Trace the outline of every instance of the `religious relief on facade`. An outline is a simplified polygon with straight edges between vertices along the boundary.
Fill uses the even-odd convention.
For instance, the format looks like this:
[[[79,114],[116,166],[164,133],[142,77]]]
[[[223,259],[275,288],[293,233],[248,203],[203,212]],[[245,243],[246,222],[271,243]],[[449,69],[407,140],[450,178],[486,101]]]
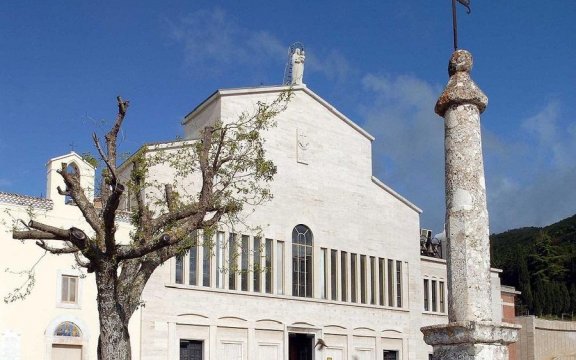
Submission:
[[[310,152],[309,147],[310,149],[310,143],[307,135],[303,131],[302,129],[297,129],[297,162],[303,164],[309,164]]]

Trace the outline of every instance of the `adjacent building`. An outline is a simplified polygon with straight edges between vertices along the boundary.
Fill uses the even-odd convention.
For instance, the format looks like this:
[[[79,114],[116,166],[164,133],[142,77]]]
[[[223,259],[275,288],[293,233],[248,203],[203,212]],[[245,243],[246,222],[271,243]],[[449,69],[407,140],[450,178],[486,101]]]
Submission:
[[[11,238],[13,226],[21,227],[31,219],[66,228],[73,226],[81,227],[85,222],[80,212],[70,199],[58,194],[57,187],[65,188],[62,178],[56,172],[64,164],[80,174],[81,182],[89,197],[93,199],[95,168],[72,151],[66,155],[50,159],[46,165],[47,179],[46,197],[36,197],[0,192],[0,240],[2,248],[0,255],[0,294],[4,300],[0,302],[0,360],[85,360],[96,359],[96,350],[98,335],[98,319],[95,282],[93,274],[87,274],[76,267],[74,257],[69,255],[55,256],[44,252],[32,241],[20,242]],[[139,341],[139,325],[135,322],[131,332],[135,346]],[[128,236],[127,223],[121,223],[119,231]]]

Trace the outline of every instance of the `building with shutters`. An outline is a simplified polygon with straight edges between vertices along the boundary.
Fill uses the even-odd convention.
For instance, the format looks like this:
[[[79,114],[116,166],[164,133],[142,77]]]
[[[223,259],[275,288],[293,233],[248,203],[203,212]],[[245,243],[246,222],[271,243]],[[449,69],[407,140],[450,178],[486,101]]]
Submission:
[[[66,188],[57,171],[64,164],[80,174],[81,182],[89,198],[93,198],[95,169],[77,154],[72,153],[50,159],[46,165],[47,182],[46,195],[42,197],[0,192],[0,241],[2,248],[0,255],[1,270],[0,275],[0,360],[95,360],[98,335],[98,318],[94,275],[80,271],[75,265],[74,257],[70,255],[57,256],[46,253],[31,241],[12,240],[12,228],[16,225],[20,226],[32,219],[45,223],[66,228],[85,224],[82,214],[69,198],[59,195],[56,187]],[[131,328],[132,338],[135,345],[139,342],[138,337],[139,323],[135,322]],[[119,222],[119,231],[127,236],[129,230],[127,222]],[[23,300],[19,295],[27,295]]]

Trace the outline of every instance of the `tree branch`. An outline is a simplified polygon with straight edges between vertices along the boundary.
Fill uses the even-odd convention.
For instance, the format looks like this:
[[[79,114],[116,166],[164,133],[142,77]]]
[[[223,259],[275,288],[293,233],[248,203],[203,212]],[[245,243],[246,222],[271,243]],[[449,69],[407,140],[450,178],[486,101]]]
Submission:
[[[15,230],[13,232],[13,238],[23,240],[53,240],[68,241],[80,250],[86,248],[88,238],[86,234],[80,229],[73,227],[67,230],[41,223],[37,221],[32,220],[26,225],[30,230],[21,231]],[[53,252],[50,250],[44,249],[47,250]]]
[[[141,257],[167,246],[180,242],[178,238],[173,238],[168,234],[163,234],[155,240],[151,242],[143,243],[145,244],[137,246],[123,245],[119,246],[117,250],[117,258],[120,260],[127,260]]]
[[[129,106],[129,101],[125,101],[119,96],[117,96],[118,111],[115,122],[110,131],[106,135],[105,137],[107,145],[107,158],[112,172],[114,173],[116,169],[117,139],[118,134],[126,114],[127,109]]]
[[[76,253],[80,251],[78,248],[69,246],[62,248],[58,248],[47,245],[43,240],[39,240],[41,241],[36,241],[36,245],[45,250],[53,254],[67,254]]]
[[[96,233],[98,238],[103,238],[103,231],[102,227],[103,225],[95,208],[92,202],[88,200],[80,183],[78,176],[73,176],[67,172],[65,164],[63,164],[62,169],[57,171],[62,177],[65,183],[68,194],[71,196],[75,203],[82,213],[86,221]]]
[[[35,230],[24,230],[22,231],[14,230],[12,234],[13,239],[22,240],[62,240],[64,241],[69,239],[58,237],[53,234],[47,232]]]
[[[115,242],[115,236],[116,229],[115,220],[116,212],[119,206],[120,202],[120,198],[124,190],[124,186],[120,183],[116,183],[112,192],[107,201],[102,215],[104,223],[104,236],[106,248],[106,252],[110,252],[114,251],[116,245]]]
[[[116,172],[115,170],[111,165],[107,157],[104,153],[101,147],[100,142],[98,138],[96,133],[94,132],[92,135],[93,141],[98,152],[102,160],[103,160],[107,167],[110,172],[110,174],[112,178],[112,183],[116,184],[117,178]]]
[[[205,205],[209,199],[209,195],[212,191],[213,179],[214,174],[208,163],[209,159],[209,154],[211,147],[212,143],[212,139],[213,127],[208,126],[203,130],[202,147],[199,156],[200,170],[201,168],[203,182],[202,187],[200,194],[200,203],[201,207]]]
[[[227,130],[226,126],[222,128],[220,128],[220,134],[216,152],[214,158],[213,162],[212,167],[215,172],[218,167],[220,154],[225,140],[225,137]]]
[[[196,215],[203,211],[215,211],[215,209],[201,209],[199,203],[195,202],[194,203],[187,205],[180,209],[158,216],[156,219],[152,220],[150,228],[152,233],[156,233],[169,224],[186,218],[192,216]]]
[[[79,266],[86,268],[89,273],[94,271],[93,267],[90,261],[88,260],[83,260],[80,256],[80,252],[75,252],[74,255],[76,262]]]
[[[66,230],[56,227],[45,224],[39,222],[34,220],[30,220],[27,227],[37,230],[50,233],[57,237],[67,240],[70,236],[70,231]]]
[[[131,178],[136,190],[135,196],[137,205],[137,212],[139,220],[136,225],[138,228],[137,230],[143,242],[147,238],[151,237],[153,231],[149,230],[152,228],[152,222],[149,210],[144,201],[144,195],[143,191],[144,187],[144,169],[142,164],[145,154],[141,154],[136,156],[132,164]]]
[[[165,200],[166,198],[167,205],[169,212],[173,212],[174,211],[176,206],[175,200],[175,195],[172,186],[169,184],[165,184]]]

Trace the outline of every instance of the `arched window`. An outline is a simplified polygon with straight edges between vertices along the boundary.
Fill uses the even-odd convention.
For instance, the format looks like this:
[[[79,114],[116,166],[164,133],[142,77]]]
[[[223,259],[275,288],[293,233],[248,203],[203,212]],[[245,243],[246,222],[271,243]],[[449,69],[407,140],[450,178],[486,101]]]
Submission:
[[[312,289],[313,267],[312,249],[313,243],[313,235],[311,230],[305,225],[299,224],[293,229],[292,236],[292,292],[293,296],[308,297],[312,297],[313,293]]]
[[[55,337],[56,336],[77,337],[79,337],[83,336],[82,335],[80,329],[77,325],[72,322],[68,321],[59,324],[54,332]]]
[[[78,166],[73,162],[69,164],[67,164],[66,171],[67,173],[75,176],[79,176],[80,172]],[[66,195],[65,198],[65,204],[70,205],[75,205],[74,201],[70,195]]]

